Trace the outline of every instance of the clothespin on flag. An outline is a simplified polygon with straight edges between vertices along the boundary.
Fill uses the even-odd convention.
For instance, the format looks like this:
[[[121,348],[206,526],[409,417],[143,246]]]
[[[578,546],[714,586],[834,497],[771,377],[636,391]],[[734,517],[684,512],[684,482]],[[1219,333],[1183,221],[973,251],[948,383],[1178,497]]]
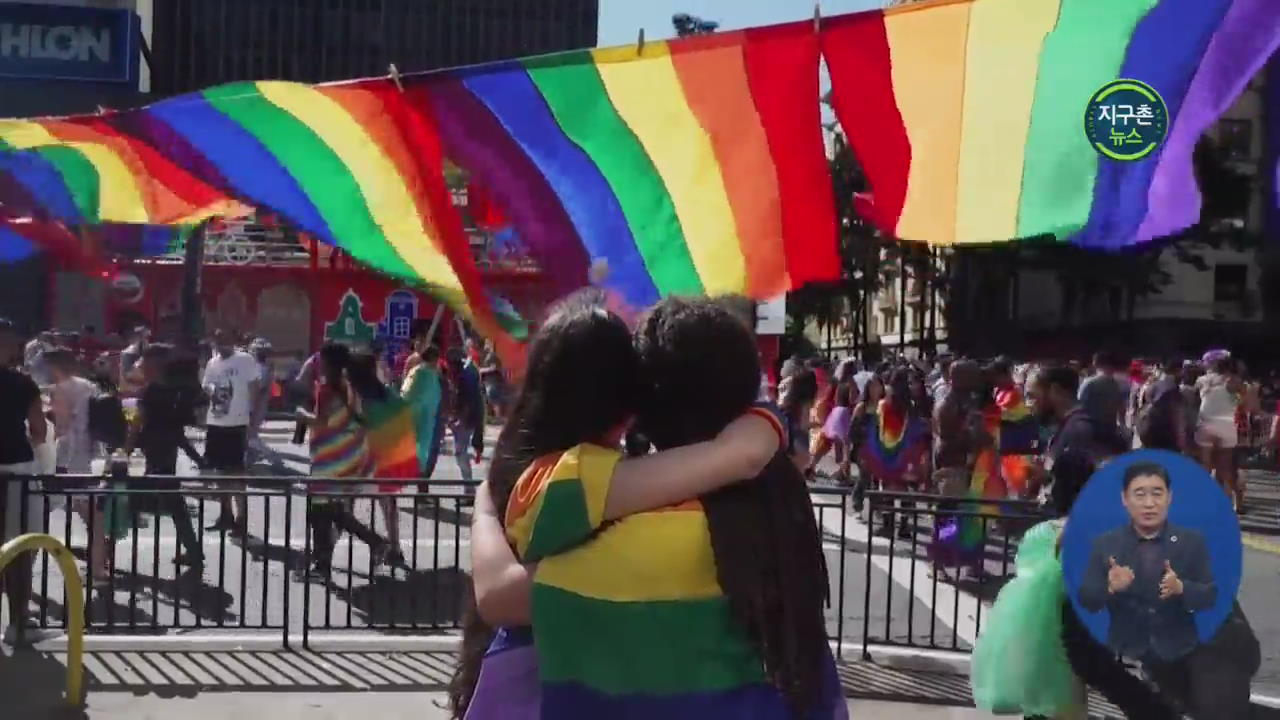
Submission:
[[[813,26],[815,34],[820,33],[821,23],[820,3],[815,2],[813,20]]]
[[[389,75],[392,80],[400,92],[403,92],[404,90],[399,71],[394,63],[389,63]]]
[[[638,32],[637,47],[637,55],[643,55],[645,44],[645,36],[644,29],[640,28]]]

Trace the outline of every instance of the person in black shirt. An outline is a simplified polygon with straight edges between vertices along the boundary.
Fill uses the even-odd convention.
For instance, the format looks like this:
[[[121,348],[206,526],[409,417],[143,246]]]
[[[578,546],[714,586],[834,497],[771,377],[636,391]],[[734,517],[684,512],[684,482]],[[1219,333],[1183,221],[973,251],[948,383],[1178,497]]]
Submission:
[[[27,475],[34,471],[34,448],[45,441],[47,429],[42,400],[38,386],[30,377],[17,369],[23,363],[22,338],[9,320],[0,317],[0,544],[21,534],[28,528],[40,526],[39,519],[32,516],[33,507],[23,508],[24,494],[22,484],[4,476]],[[4,634],[5,642],[12,644],[21,643],[32,584],[33,554],[25,553],[13,560],[0,578],[9,601],[10,625]]]
[[[126,454],[136,448],[141,449],[145,457],[149,488],[166,491],[178,490],[181,486],[177,479],[165,480],[155,476],[176,476],[178,451],[188,444],[184,427],[193,421],[199,391],[190,381],[184,382],[180,361],[173,359],[172,347],[165,344],[151,344],[144,349],[139,363],[144,384],[126,446]],[[197,567],[203,564],[202,546],[194,528],[190,512],[182,496],[176,493],[167,492],[156,496],[157,512],[171,515],[173,519],[177,536],[185,551],[174,556],[175,564]]]

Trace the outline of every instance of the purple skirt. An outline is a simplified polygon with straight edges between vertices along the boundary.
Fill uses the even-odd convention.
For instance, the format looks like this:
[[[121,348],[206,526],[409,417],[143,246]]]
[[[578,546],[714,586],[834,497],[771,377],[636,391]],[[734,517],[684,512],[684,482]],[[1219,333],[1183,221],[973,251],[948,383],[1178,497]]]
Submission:
[[[541,705],[541,689],[532,637],[527,627],[519,630],[500,630],[483,661],[475,690],[463,720],[539,720]]]
[[[852,416],[852,409],[844,406],[837,406],[830,412],[822,429],[822,435],[829,440],[842,442],[848,437]]]

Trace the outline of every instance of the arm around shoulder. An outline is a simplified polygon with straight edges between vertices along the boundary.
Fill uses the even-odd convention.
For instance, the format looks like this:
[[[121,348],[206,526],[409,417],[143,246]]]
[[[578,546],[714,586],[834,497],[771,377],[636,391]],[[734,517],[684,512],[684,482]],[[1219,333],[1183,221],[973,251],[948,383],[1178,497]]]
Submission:
[[[752,411],[735,420],[714,439],[619,462],[614,470],[604,508],[604,519],[609,520],[686,501],[733,483],[757,476],[778,451],[785,435],[779,420],[770,413]]]

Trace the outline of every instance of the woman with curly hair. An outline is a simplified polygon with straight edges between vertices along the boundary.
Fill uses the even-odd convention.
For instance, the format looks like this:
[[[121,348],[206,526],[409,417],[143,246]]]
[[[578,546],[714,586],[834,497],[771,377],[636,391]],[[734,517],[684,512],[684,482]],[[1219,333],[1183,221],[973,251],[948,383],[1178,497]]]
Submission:
[[[461,662],[449,690],[454,716],[476,719],[591,716],[562,685],[541,683],[538,672],[565,673],[564,654],[549,650],[543,637],[559,638],[553,623],[565,621],[561,613],[538,614],[554,627],[538,627],[538,648],[529,625],[531,594],[535,612],[541,599],[565,585],[564,559],[582,554],[573,547],[594,544],[596,537],[616,537],[620,526],[636,527],[623,517],[672,504],[758,472],[777,450],[782,436],[781,422],[772,414],[744,410],[738,419],[704,442],[647,456],[623,459],[616,448],[638,406],[641,384],[635,349],[625,324],[588,292],[572,296],[557,307],[531,343],[525,380],[495,448],[495,459],[488,479],[477,492],[472,544],[476,605],[467,613]],[[532,589],[531,571],[516,563],[507,535],[526,562],[544,561],[538,578],[552,578],[542,593]]]

